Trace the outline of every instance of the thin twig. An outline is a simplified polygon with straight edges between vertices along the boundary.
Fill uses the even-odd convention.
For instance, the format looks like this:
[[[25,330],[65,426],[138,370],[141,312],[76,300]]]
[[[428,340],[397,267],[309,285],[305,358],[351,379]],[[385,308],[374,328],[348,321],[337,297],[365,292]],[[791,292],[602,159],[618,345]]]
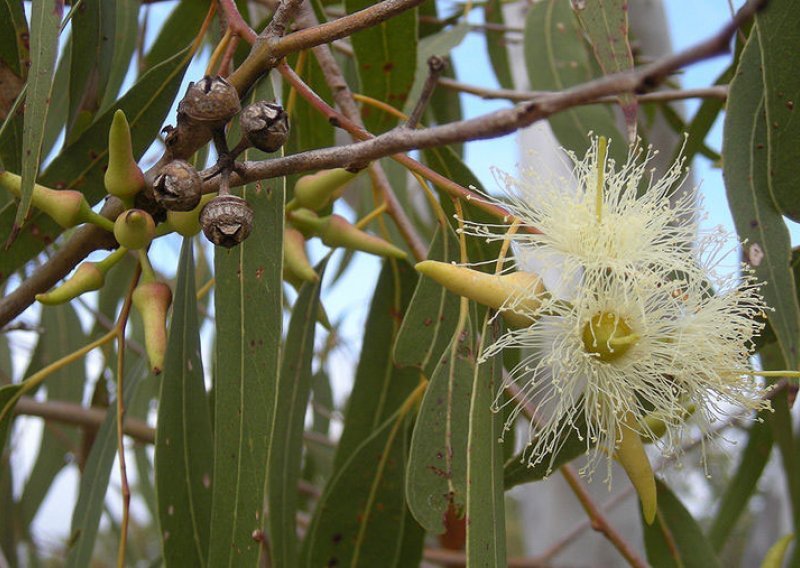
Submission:
[[[413,129],[418,125],[438,83],[442,74],[446,68],[447,64],[445,59],[434,55],[428,59],[427,64],[429,72],[418,99],[406,122],[406,127]]]

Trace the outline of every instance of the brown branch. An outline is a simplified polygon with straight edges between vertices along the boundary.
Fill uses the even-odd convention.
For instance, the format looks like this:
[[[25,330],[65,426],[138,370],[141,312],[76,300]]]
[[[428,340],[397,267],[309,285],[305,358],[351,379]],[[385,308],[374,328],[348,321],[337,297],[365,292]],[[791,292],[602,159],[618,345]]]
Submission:
[[[467,566],[467,561],[466,554],[462,551],[451,550],[439,548],[426,548],[423,551],[423,557],[426,561],[438,564],[447,567],[463,567]],[[510,568],[545,568],[549,566],[547,562],[542,562],[535,558],[529,558],[518,557],[514,558],[508,558],[506,566]]]
[[[487,100],[495,100],[500,99],[518,102],[531,101],[543,97],[551,96],[558,93],[543,91],[520,91],[508,89],[490,89],[457,81],[442,76],[438,81],[442,86],[455,91],[471,94]],[[725,84],[702,88],[665,90],[641,94],[636,96],[637,101],[641,103],[666,102],[696,98],[714,98],[725,100],[728,95],[728,88]],[[585,105],[617,103],[619,98],[615,96],[607,96],[581,103]]]
[[[234,1],[235,0],[218,0],[220,8],[227,18],[227,26],[233,33],[242,38],[249,43],[252,44],[256,41],[257,35],[255,31],[248,25],[241,15]]]

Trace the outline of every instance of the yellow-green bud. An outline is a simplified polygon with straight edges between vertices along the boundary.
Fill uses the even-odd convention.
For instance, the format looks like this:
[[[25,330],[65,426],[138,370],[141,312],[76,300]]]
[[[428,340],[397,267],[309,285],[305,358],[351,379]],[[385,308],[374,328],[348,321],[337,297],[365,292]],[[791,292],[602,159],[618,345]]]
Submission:
[[[122,110],[116,110],[109,133],[109,162],[104,178],[105,187],[108,193],[128,202],[140,191],[145,187],[145,180],[144,175],[134,159],[130,130],[125,114]]]
[[[657,508],[657,492],[654,474],[641,438],[638,432],[638,426],[633,415],[628,413],[623,422],[618,428],[617,437],[617,445],[615,456],[617,460],[626,472],[640,499],[644,520],[651,525],[655,519]]]
[[[131,250],[135,250],[147,247],[152,240],[155,234],[155,224],[150,214],[140,209],[130,209],[120,214],[117,218],[114,225],[114,236],[121,246]]]
[[[431,278],[452,292],[494,309],[501,309],[506,323],[512,328],[523,328],[532,325],[535,320],[534,314],[538,311],[546,290],[540,278],[535,274],[521,271],[502,275],[495,275],[448,263],[428,260],[418,263],[415,268],[422,274]]]
[[[211,201],[217,194],[204,194],[199,203],[192,211],[179,211],[167,210],[167,221],[170,227],[184,237],[191,237],[197,234],[201,231],[201,226],[199,220],[200,214],[205,205]]]
[[[284,230],[284,267],[291,277],[293,276],[302,281],[317,281],[319,277],[310,263],[305,250],[305,239],[299,231],[287,226]]]
[[[97,290],[103,286],[105,277],[104,272],[95,262],[83,262],[78,266],[73,275],[60,286],[46,293],[36,294],[36,300],[43,304],[50,305],[62,304],[75,298],[86,292]]]
[[[32,205],[49,216],[63,228],[70,228],[88,220],[92,212],[88,203],[81,192],[73,190],[55,190],[35,183],[33,190],[32,199]],[[4,188],[18,198],[21,196],[21,176],[8,172],[0,172],[0,186]]]
[[[139,284],[132,294],[132,302],[142,317],[144,329],[145,347],[148,358],[153,374],[160,374],[163,368],[167,345],[167,332],[166,327],[167,313],[172,301],[172,292],[167,284],[157,281],[152,281]]]
[[[294,199],[286,206],[290,210],[301,207],[316,211],[328,205],[334,198],[338,197],[347,184],[357,176],[358,172],[354,173],[342,168],[330,170],[323,170],[313,174],[304,176],[298,179],[294,188]]]
[[[403,250],[380,238],[360,230],[350,223],[344,218],[335,214],[325,218],[325,225],[319,233],[322,242],[331,247],[341,247],[365,252],[381,256],[405,259],[407,255]]]

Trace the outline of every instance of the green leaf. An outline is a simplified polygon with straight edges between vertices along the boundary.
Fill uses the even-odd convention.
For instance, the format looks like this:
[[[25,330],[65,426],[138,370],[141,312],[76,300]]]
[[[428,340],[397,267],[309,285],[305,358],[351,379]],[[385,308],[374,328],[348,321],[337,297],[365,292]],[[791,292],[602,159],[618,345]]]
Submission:
[[[391,355],[401,321],[408,309],[409,302],[417,280],[417,274],[407,263],[390,260],[385,260],[375,290],[365,328],[361,354],[352,391],[345,414],[344,427],[334,461],[334,468],[337,473],[356,448],[395,412],[419,382],[419,371],[410,368],[402,369],[393,364]]]
[[[761,59],[758,40],[759,30],[755,26],[742,54],[739,68],[731,83],[723,133],[723,173],[729,203],[739,238],[745,242],[745,258],[753,268],[758,279],[764,283],[762,294],[768,305],[774,309],[767,312],[769,321],[776,335],[785,359],[786,368],[795,368],[798,360],[797,348],[800,335],[800,306],[798,302],[795,283],[791,268],[791,249],[789,233],[780,213],[775,208],[769,193],[767,142],[767,125],[764,112],[765,97],[760,67]]]
[[[117,418],[116,405],[112,405],[108,408],[106,416],[96,435],[81,478],[77,502],[72,514],[71,531],[65,565],[69,568],[82,568],[91,564],[95,542],[97,536],[100,519],[105,507],[105,498],[111,472],[117,453]],[[123,402],[125,406],[129,405],[135,396],[146,372],[145,359],[140,359],[133,371],[124,377]]]
[[[410,515],[404,501],[403,490],[407,440],[410,427],[410,418],[407,414],[408,408],[401,408],[387,419],[357,446],[331,480],[319,501],[306,537],[306,545],[300,565],[311,568],[320,566],[401,568],[418,565],[421,556],[423,531],[417,526],[408,522]]]
[[[64,88],[55,89],[51,95],[44,132],[42,144],[42,156],[49,156],[63,133],[67,120],[69,101],[69,90]],[[54,85],[68,85],[71,62],[73,35],[69,35],[66,40],[55,72]],[[62,147],[66,146],[66,140],[62,140]]]
[[[148,72],[110,109],[101,116],[73,143],[57,156],[40,178],[41,183],[50,187],[69,187],[81,190],[92,205],[98,202],[105,196],[103,177],[107,159],[108,132],[116,108],[124,110],[130,122],[135,159],[139,159],[157,135],[172,104],[190,59],[190,50],[186,48]],[[34,211],[11,247],[0,255],[0,283],[48,245],[64,230],[44,214]],[[0,227],[11,226],[16,208],[12,202],[0,209]]]
[[[104,89],[99,112],[103,112],[112,106],[115,102],[133,59],[139,32],[138,17],[140,6],[140,0],[116,0],[116,5],[113,44],[113,54],[110,69]]]
[[[466,503],[467,441],[473,381],[476,372],[474,334],[470,321],[466,319],[463,329],[451,336],[450,346],[443,354],[431,378],[421,405],[411,441],[406,480],[406,496],[409,508],[416,519],[426,530],[438,534],[446,532],[445,515],[452,505],[457,510],[462,510]]]
[[[44,128],[49,107],[48,102],[54,85],[53,80],[64,2],[48,0],[33,0],[31,4],[31,65],[28,76],[23,132],[23,153],[20,190],[21,196],[14,223],[14,227],[21,227],[30,209],[34,185],[39,171]]]
[[[109,2],[102,0],[84,0],[82,5],[74,14],[71,20],[72,30],[72,44],[71,48],[76,56],[71,58],[69,84],[69,105],[66,136],[68,140],[73,138],[76,127],[79,123],[79,119],[84,122],[91,118],[98,109],[110,74],[113,55],[116,20],[116,2]]]
[[[262,527],[267,458],[279,374],[282,312],[282,251],[285,185],[282,179],[245,186],[243,194],[255,212],[253,232],[242,244],[230,249],[215,247],[215,267],[216,357],[214,379],[214,443],[215,451],[209,566],[253,566],[258,562],[260,544],[251,535]],[[253,100],[271,98],[268,81],[263,81],[252,93]],[[250,149],[242,159],[263,159],[263,153]]]
[[[305,415],[311,389],[315,331],[320,297],[321,282],[327,259],[318,270],[319,278],[316,282],[303,284],[298,298],[293,308],[286,339],[273,416],[271,443],[267,463],[267,494],[269,514],[269,537],[272,566],[296,566],[298,559],[296,516],[298,505],[298,483],[300,476]]]
[[[192,43],[195,39],[209,10],[211,0],[181,0],[173,10],[160,28],[159,34],[144,59],[145,68],[150,69],[170,59],[176,51],[176,47],[183,46]]]
[[[769,191],[779,211],[794,221],[800,221],[800,201],[797,190],[797,165],[800,160],[800,121],[796,116],[800,109],[800,77],[793,65],[786,65],[800,49],[800,14],[795,3],[790,0],[773,0],[756,15],[757,40],[760,46],[764,86],[764,103],[767,127],[766,131],[767,143]]]
[[[503,431],[503,418],[501,413],[492,412],[491,406],[502,381],[502,359],[496,356],[474,368],[468,427],[466,495],[467,564],[471,566],[506,566],[506,543],[503,462],[503,448],[498,441]],[[501,331],[498,321],[490,322],[491,313],[487,312],[480,334],[482,341],[477,357],[499,336]]]
[[[17,549],[17,538],[15,526],[18,521],[18,516],[15,510],[15,504],[13,490],[13,471],[10,462],[10,451],[4,452],[0,449],[0,509],[4,511],[4,515],[0,515],[0,552],[11,566],[18,566]],[[0,448],[4,443],[0,440]]]
[[[506,32],[499,30],[490,30],[486,29],[485,35],[490,63],[494,69],[495,75],[500,86],[505,89],[514,89],[514,84],[511,69],[506,39]],[[502,0],[488,0],[484,7],[484,17],[486,22],[501,25],[505,25],[505,21],[502,9]]]
[[[593,48],[595,57],[605,75],[628,71],[633,68],[634,63],[628,36],[628,0],[582,0],[571,2],[574,11]],[[632,93],[620,94],[619,99],[625,120],[630,134],[635,134],[637,121],[637,102]]]
[[[741,454],[739,464],[733,477],[726,487],[712,525],[708,532],[708,540],[716,551],[721,551],[741,515],[744,511],[755,490],[769,458],[773,444],[772,430],[769,422],[771,413],[763,410],[759,415],[759,422],[755,422],[749,431],[747,445]]]
[[[355,33],[351,37],[362,94],[387,103],[398,109],[402,109],[413,85],[417,61],[417,8],[406,11],[382,23]],[[366,128],[375,134],[379,134],[395,126],[397,119],[381,110],[364,104],[362,114]],[[345,0],[344,4],[348,15],[373,5],[373,0]]]
[[[657,480],[658,515],[651,526],[642,520],[647,558],[653,568],[671,567],[692,568],[713,568],[720,565],[713,548],[692,516],[684,507],[680,501],[663,482]]]
[[[532,90],[560,91],[592,79],[592,71],[579,28],[568,2],[556,0],[548,0],[532,5],[526,18],[524,39],[525,59]],[[581,157],[590,147],[589,131],[619,141],[609,147],[609,156],[624,164],[628,146],[618,132],[611,109],[598,105],[575,107],[551,117],[549,122],[556,137],[561,145]]]
[[[15,100],[21,93],[27,77],[27,63],[31,62],[25,39],[29,36],[29,32],[22,1],[8,1],[0,2],[0,83],[3,87],[0,91],[0,120],[9,121],[9,125],[3,124],[4,131],[0,138],[0,164],[8,170],[20,171],[22,162],[22,139],[23,119],[22,106],[15,115],[7,116]],[[0,203],[6,203],[6,196],[1,196]]]
[[[163,558],[165,566],[207,566],[211,501],[211,475],[213,464],[213,438],[204,378],[198,320],[192,239],[184,239],[179,263],[173,312],[159,402],[155,454],[155,475],[160,529],[162,538]]]
[[[18,398],[24,383],[14,383],[0,387],[0,411],[4,411],[0,424],[0,456],[3,455],[13,421],[14,415],[13,411],[5,410],[10,403],[12,409]]]
[[[784,558],[789,547],[793,540],[795,540],[795,534],[791,533],[784,536],[777,541],[769,550],[765,556],[761,565],[761,568],[781,568],[784,564]]]
[[[460,299],[430,278],[420,278],[418,282],[406,314],[402,322],[394,348],[394,361],[401,366],[413,366],[421,369],[426,377],[431,377],[443,352],[447,349],[457,322]],[[458,245],[448,225],[443,239],[441,229],[436,230],[427,258],[447,262],[458,260]]]
[[[68,462],[69,453],[77,453],[80,441],[77,431],[56,422],[48,423],[43,430],[38,455],[27,481],[20,502],[24,526],[30,526],[55,477]],[[87,341],[79,319],[70,303],[57,306],[42,308],[40,326],[43,330],[25,375],[30,376],[37,371],[84,346]],[[47,378],[47,400],[81,403],[86,378],[85,361],[81,359],[57,370]]]
[[[724,105],[725,101],[720,99],[712,98],[705,98],[702,102],[690,122],[687,130],[686,143],[682,150],[687,163],[691,163],[695,155],[703,149],[705,139],[715,122]],[[733,67],[729,66],[719,75],[714,84],[717,85],[728,85],[733,75]],[[678,159],[678,151],[672,161]]]

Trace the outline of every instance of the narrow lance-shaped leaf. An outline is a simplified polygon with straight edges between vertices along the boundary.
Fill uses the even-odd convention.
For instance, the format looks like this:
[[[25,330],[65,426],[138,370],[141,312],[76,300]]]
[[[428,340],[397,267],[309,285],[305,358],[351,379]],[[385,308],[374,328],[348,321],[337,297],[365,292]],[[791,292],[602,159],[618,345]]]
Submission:
[[[164,566],[207,566],[209,538],[213,457],[212,432],[201,355],[192,239],[184,239],[179,262],[173,313],[163,374],[161,381],[155,452],[155,474],[159,520]]]
[[[29,51],[24,39],[30,36],[22,2],[1,2],[0,7],[0,83],[4,86],[0,91],[0,163],[6,170],[21,171],[23,118],[22,107],[18,106],[17,112],[13,115],[9,114],[18,96],[22,93],[27,76],[27,63],[29,63]],[[9,196],[0,196],[0,205],[9,201]]]
[[[254,566],[258,561],[260,545],[252,536],[262,528],[267,457],[278,381],[282,314],[282,251],[285,187],[282,179],[246,185],[242,193],[253,209],[255,221],[251,234],[243,243],[230,249],[215,247],[215,299],[217,350],[214,378],[214,466],[209,566]],[[251,96],[266,100],[272,96],[268,82],[262,80]],[[263,153],[251,149],[243,159],[264,159]]]
[[[23,133],[23,148],[21,198],[14,222],[14,231],[21,227],[30,209],[34,183],[39,171],[43,133],[49,105],[48,100],[51,96],[63,7],[63,0],[34,0],[31,5],[31,65],[28,76]]]
[[[502,360],[497,356],[476,366],[473,373],[468,427],[466,489],[467,564],[471,566],[506,566],[506,544],[503,464],[503,448],[499,442],[503,429],[503,418],[501,413],[492,412],[491,405],[502,382]],[[479,359],[484,350],[500,335],[499,320],[491,321],[491,313],[487,312],[480,334],[482,341],[478,354]]]
[[[324,271],[324,264],[318,269],[319,279],[312,283],[305,283],[294,306],[287,334],[273,417],[271,441],[267,463],[268,476],[267,491],[269,518],[269,530],[272,564],[276,566],[296,566],[298,549],[295,523],[298,501],[297,485],[300,478],[305,413],[311,389],[315,330],[319,305],[321,281]]]

